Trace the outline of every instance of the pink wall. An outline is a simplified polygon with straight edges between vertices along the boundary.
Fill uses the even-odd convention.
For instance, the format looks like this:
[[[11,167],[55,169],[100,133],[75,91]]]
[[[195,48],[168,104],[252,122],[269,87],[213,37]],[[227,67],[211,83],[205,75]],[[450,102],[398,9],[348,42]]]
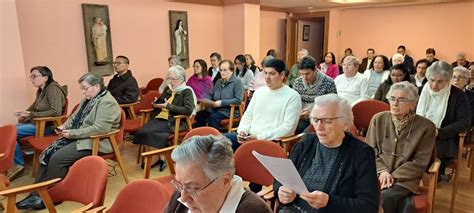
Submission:
[[[392,7],[385,7],[361,9],[352,9],[342,10],[341,16],[340,27],[342,34],[340,37],[340,45],[337,50],[339,57],[343,52],[346,47],[351,47],[355,55],[361,58],[365,57],[366,49],[370,47],[375,48],[376,53],[380,53],[390,56],[395,52],[398,45],[402,44],[406,46],[408,54],[412,56],[415,60],[425,57],[425,50],[430,47],[436,48],[437,54],[437,58],[451,62],[455,60],[456,53],[463,50],[467,53],[468,60],[474,60],[474,35],[473,31],[474,23],[474,2],[464,2],[462,3],[448,3],[406,6]]]
[[[25,72],[23,58],[22,47],[20,39],[16,7],[15,0],[3,0],[1,3],[0,13],[1,19],[1,31],[0,72],[0,125],[4,125],[10,123],[16,123],[16,118],[13,114],[14,112],[24,110],[30,103],[26,86],[31,87],[31,85],[28,81],[26,76],[29,76],[29,70]]]
[[[244,33],[245,47],[244,54],[251,54],[256,62],[260,61],[260,55],[259,57],[260,49],[260,17],[261,19],[260,10],[260,5],[252,4],[245,4],[244,9],[245,7],[244,26],[245,28]]]
[[[277,12],[261,10],[260,13],[260,59],[263,59],[265,57],[266,53],[269,49],[276,49],[280,53],[282,58],[285,58],[286,46],[285,36],[286,34],[286,22],[285,24],[286,14],[283,12]]]
[[[24,58],[24,70],[39,64],[47,65],[52,69],[56,79],[62,84],[68,84],[71,103],[76,103],[83,97],[78,89],[77,79],[87,72],[87,65],[82,16],[81,3],[107,4],[109,8],[114,56],[121,54],[128,56],[131,61],[130,68],[134,73],[140,85],[145,85],[149,79],[156,77],[163,77],[167,69],[167,59],[170,53],[168,10],[175,10],[188,11],[190,57],[191,61],[198,58],[209,60],[210,53],[214,51],[223,52],[223,7],[166,2],[162,0],[139,0],[131,1],[109,0],[88,0],[84,2],[55,0],[46,1],[36,0],[17,0],[18,19]],[[28,92],[33,93],[34,89],[30,87]],[[189,69],[188,74],[193,73]]]
[[[309,54],[315,58],[318,63],[321,63],[322,54],[323,45],[324,27],[324,23],[322,19],[312,18],[314,19],[302,20],[298,21],[298,27],[297,36],[298,42],[297,49],[303,48],[308,50]],[[303,29],[304,25],[310,25],[309,41],[303,41]]]
[[[244,22],[245,12],[245,4],[235,4],[233,5],[223,6],[224,15],[223,20],[224,18],[224,24],[223,22],[224,27],[223,31],[224,37],[224,46],[225,46],[223,54],[223,59],[228,59],[233,61],[236,55],[244,53],[245,49],[245,38],[243,34],[245,30]]]

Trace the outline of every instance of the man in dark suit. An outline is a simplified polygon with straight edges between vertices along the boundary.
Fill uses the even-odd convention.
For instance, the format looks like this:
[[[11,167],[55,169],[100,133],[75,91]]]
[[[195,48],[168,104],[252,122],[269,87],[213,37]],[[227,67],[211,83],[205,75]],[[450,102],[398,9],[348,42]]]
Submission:
[[[212,77],[213,81],[213,84],[215,84],[221,77],[219,70],[219,64],[222,59],[221,55],[219,53],[215,52],[210,55],[210,57],[211,65],[208,70],[208,75]]]
[[[358,70],[360,73],[364,73],[364,71],[369,69],[370,64],[375,55],[375,50],[373,48],[369,48],[368,50],[367,48],[367,57],[363,58]]]

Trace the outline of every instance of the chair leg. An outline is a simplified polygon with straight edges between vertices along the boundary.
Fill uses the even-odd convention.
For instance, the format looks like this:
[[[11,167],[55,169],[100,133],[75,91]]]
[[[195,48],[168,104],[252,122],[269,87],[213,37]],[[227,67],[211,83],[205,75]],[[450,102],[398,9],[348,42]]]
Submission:
[[[471,147],[469,159],[470,167],[470,180],[471,182],[474,181],[474,168],[473,170],[474,164],[474,158],[472,156],[474,153],[473,147],[472,149]]]
[[[142,149],[143,145],[141,144],[139,144],[137,156],[136,162],[137,164],[141,163],[143,159],[141,155],[142,151]]]
[[[126,184],[130,183],[127,175],[125,171],[124,165],[122,159],[119,148],[116,143],[115,138],[112,137],[111,140],[112,147],[115,155],[116,160],[118,163],[122,173],[124,179]]]
[[[452,191],[451,201],[450,208],[450,212],[454,212],[454,209],[456,197],[458,184],[459,170],[458,172],[459,162],[455,162],[454,169],[454,179]]]
[[[41,153],[39,151],[35,150],[34,152],[32,166],[32,170],[31,175],[34,179],[36,176],[36,174],[38,170],[39,164],[39,157]]]

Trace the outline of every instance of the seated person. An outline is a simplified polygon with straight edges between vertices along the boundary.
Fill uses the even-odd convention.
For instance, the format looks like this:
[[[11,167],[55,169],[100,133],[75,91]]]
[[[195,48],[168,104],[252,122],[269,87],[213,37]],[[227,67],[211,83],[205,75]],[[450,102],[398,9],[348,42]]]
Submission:
[[[344,73],[336,77],[334,81],[337,89],[337,94],[341,97],[345,99],[352,105],[356,104],[356,103],[369,98],[368,89],[368,79],[364,77],[364,75],[358,72],[359,63],[358,59],[352,56],[347,56],[343,59],[343,63],[342,65]],[[366,73],[370,71],[366,71]]]
[[[247,68],[248,67],[254,74],[255,75],[261,71],[259,67],[254,64],[256,64],[254,58],[253,60],[253,56],[250,54],[245,54]]]
[[[159,98],[155,101],[153,103],[154,112],[151,120],[138,130],[133,141],[134,144],[141,144],[159,149],[164,148],[169,146],[167,139],[170,135],[174,133],[175,124],[175,120],[174,116],[181,115],[191,116],[196,108],[196,99],[192,89],[188,86],[186,86],[185,81],[186,77],[184,68],[180,66],[173,66],[168,70],[167,79],[168,85]],[[160,171],[163,171],[166,165],[163,160],[159,160],[151,166],[160,165]],[[185,119],[181,119],[180,130],[182,131],[188,128]]]
[[[315,129],[315,133],[309,133],[304,136],[301,141],[295,145],[289,156],[303,180],[309,192],[305,192],[298,195],[289,188],[276,181],[273,186],[276,197],[281,204],[279,208],[280,212],[350,212],[373,213],[378,212],[379,204],[379,189],[376,170],[374,151],[370,146],[356,138],[350,133],[343,132],[353,124],[353,118],[351,107],[347,101],[335,94],[329,94],[315,97],[314,106],[311,113],[311,123]]]
[[[399,64],[403,64],[404,62],[404,57],[403,55],[399,53],[394,53],[396,54],[393,54],[390,63],[391,61],[391,66],[393,66]]]
[[[367,77],[368,85],[368,91],[369,97],[373,98],[375,94],[376,91],[380,85],[382,83],[387,79],[388,79],[390,71],[389,72],[390,65],[389,67],[389,62],[386,56],[382,55],[377,55],[371,63],[369,70],[368,70],[363,74],[366,79]]]
[[[467,86],[469,81],[469,77],[470,75],[469,70],[463,67],[458,66],[453,69],[453,76],[451,80],[451,85],[456,87],[460,89],[465,92],[469,103],[471,115],[471,129],[474,125],[474,91],[473,91],[466,89]],[[471,143],[472,133],[473,132],[469,131],[464,142],[465,144],[470,143]]]
[[[426,75],[428,82],[424,87],[421,93],[419,101],[416,110],[416,114],[426,117],[434,123],[437,129],[436,140],[436,144],[437,156],[441,161],[439,172],[440,177],[439,180],[447,180],[448,176],[445,176],[445,169],[457,155],[459,140],[459,133],[466,132],[470,127],[471,121],[471,115],[467,98],[464,92],[454,86],[451,86],[450,81],[453,75],[453,67],[449,64],[443,61],[436,61],[427,70]]]
[[[188,86],[192,88],[198,100],[202,99],[207,97],[212,90],[213,88],[213,84],[212,77],[208,75],[207,70],[207,65],[205,61],[201,59],[198,59],[194,61],[193,70],[194,68],[194,75],[191,76],[188,80],[186,84]]]
[[[195,127],[205,126],[207,125],[214,128],[219,129],[221,120],[230,118],[230,105],[233,104],[238,105],[243,101],[243,97],[244,89],[241,80],[233,74],[235,69],[234,64],[229,60],[222,60],[219,65],[219,70],[221,77],[214,85],[213,89],[206,99],[200,101],[204,103],[210,108],[197,112],[196,118]],[[235,115],[239,114],[238,113],[238,109],[236,109]]]
[[[167,208],[164,212],[171,213],[204,212],[238,212],[242,213],[246,212],[267,213],[272,212],[262,199],[249,190],[245,190],[242,178],[234,174],[235,170],[233,159],[233,155],[230,142],[225,137],[207,136],[194,136],[184,142],[172,151],[171,157],[176,164],[176,174],[172,183],[176,190],[172,195]]]
[[[212,77],[213,81],[214,86],[216,82],[221,78],[219,70],[219,64],[222,59],[221,55],[219,53],[215,52],[214,52],[210,55],[210,59],[211,65],[208,70],[208,75]]]
[[[336,59],[335,60],[335,56],[332,52],[328,52],[325,54],[324,61],[325,62],[320,63],[317,67],[318,70],[322,73],[328,76],[333,79],[334,79],[339,75],[339,71],[338,67],[335,63]]]
[[[439,59],[435,58],[436,52],[434,48],[428,48],[425,53],[426,57],[426,60],[430,63],[432,63],[436,61],[439,61]]]
[[[285,65],[283,61],[279,59],[272,59],[265,64],[264,70],[267,86],[261,88],[255,92],[241,120],[236,133],[227,133],[224,135],[232,141],[232,147],[234,151],[244,142],[257,139],[262,140],[271,140],[290,135],[294,133],[297,124],[301,109],[301,100],[298,93],[285,85],[284,80],[286,76]]]
[[[466,60],[466,56],[465,52],[460,52],[456,54],[456,59],[458,59],[454,62],[452,64],[453,67],[462,66],[462,67],[469,68],[469,66],[470,62]]]
[[[97,74],[87,73],[78,80],[81,90],[85,97],[80,103],[77,109],[56,132],[60,137],[57,139],[42,152],[39,159],[40,164],[39,173],[35,179],[35,183],[41,182],[57,178],[64,178],[68,172],[69,168],[78,160],[92,154],[92,141],[89,137],[92,135],[104,134],[120,128],[121,110],[117,102],[111,94],[105,88],[103,78]],[[45,208],[40,196],[36,193],[30,193],[27,197],[16,204],[18,209],[30,209],[28,208],[40,209]],[[112,147],[107,138],[100,142],[99,153],[112,153]]]
[[[121,104],[133,103],[137,101],[140,93],[140,88],[139,90],[138,84],[131,71],[128,69],[129,65],[129,59],[124,56],[117,56],[113,64],[114,65],[114,69],[117,74],[113,76],[108,85],[107,84],[107,89],[120,105]]]
[[[316,60],[310,56],[306,56],[300,61],[298,65],[300,76],[294,82],[292,88],[300,95],[302,104],[302,109],[297,128],[296,129],[295,134],[301,133],[310,125],[309,116],[311,110],[314,102],[315,97],[331,93],[337,93],[336,87],[332,78],[320,72],[315,68],[316,64]]]
[[[63,111],[66,100],[67,92],[66,86],[61,86],[54,80],[52,72],[47,66],[35,66],[30,71],[30,79],[34,87],[37,87],[36,98],[32,105],[30,106],[24,111],[16,113],[19,122],[16,126],[17,130],[17,141],[24,137],[36,135],[36,127],[32,120],[33,118],[55,116],[59,116],[63,114]],[[8,175],[11,181],[18,176],[24,169],[25,162],[23,157],[23,153],[18,142],[15,149],[14,162],[16,166],[13,169]],[[49,134],[53,134],[53,127],[47,126],[44,133]]]
[[[421,59],[416,62],[416,74],[414,75],[415,85],[418,89],[419,90],[419,94],[421,94],[421,91],[423,87],[426,83],[428,81],[425,75],[427,69],[431,64],[432,63],[425,59]]]
[[[244,88],[244,90],[249,90],[251,86],[252,83],[253,85],[254,77],[254,73],[248,67],[246,63],[246,59],[244,55],[237,55],[234,61],[236,69],[235,71],[235,75],[241,80]]]
[[[377,114],[372,118],[367,135],[366,142],[374,148],[376,153],[376,165],[382,190],[382,206],[385,213],[410,212],[415,212],[415,208],[411,198],[413,194],[419,193],[418,187],[421,179],[428,166],[432,153],[436,131],[435,125],[429,120],[421,116],[415,114],[415,110],[418,98],[418,89],[412,84],[406,81],[403,81],[392,85],[386,96],[390,104],[390,111],[382,112]]]
[[[403,64],[396,64],[391,68],[389,78],[382,83],[378,88],[374,96],[374,99],[382,101],[386,103],[390,103],[386,97],[389,91],[392,84],[404,81],[410,82],[410,76],[407,69],[405,68]]]
[[[303,58],[309,55],[309,53],[307,49],[300,49],[297,53],[297,62],[293,65],[291,66],[286,83],[287,83],[288,86],[292,87],[293,84],[295,79],[298,77],[299,77],[299,73],[298,64]]]

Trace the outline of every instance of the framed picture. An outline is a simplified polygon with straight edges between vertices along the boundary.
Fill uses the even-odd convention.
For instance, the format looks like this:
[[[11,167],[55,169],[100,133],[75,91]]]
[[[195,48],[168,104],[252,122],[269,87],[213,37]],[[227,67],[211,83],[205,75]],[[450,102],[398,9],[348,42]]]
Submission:
[[[169,11],[170,38],[171,50],[171,55],[175,55],[180,63],[184,68],[189,68],[189,37],[188,28],[187,11]]]
[[[107,5],[86,4],[82,4],[83,20],[84,27],[88,66],[89,72],[94,72],[101,75],[109,75],[113,74],[113,61],[111,35],[110,23],[108,7]]]
[[[304,25],[303,28],[303,36],[302,40],[305,41],[309,41],[310,27],[310,25]]]

